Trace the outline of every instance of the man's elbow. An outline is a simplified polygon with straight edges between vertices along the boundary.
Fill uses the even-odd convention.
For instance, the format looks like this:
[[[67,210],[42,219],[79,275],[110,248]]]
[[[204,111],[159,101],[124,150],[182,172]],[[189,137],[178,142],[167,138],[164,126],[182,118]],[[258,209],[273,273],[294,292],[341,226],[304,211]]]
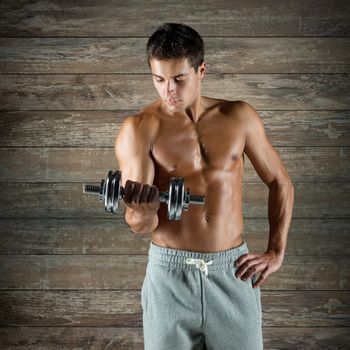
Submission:
[[[142,230],[138,231],[134,228],[131,228],[129,225],[131,233],[137,235],[144,235],[152,233],[150,232],[143,232]]]
[[[140,235],[145,235],[150,234],[155,230],[158,225],[159,221],[157,213],[151,216],[143,217],[135,217],[132,212],[126,212],[124,218],[126,223],[129,227],[132,233]]]
[[[294,186],[289,175],[285,175],[285,176],[276,177],[271,181],[266,183],[270,190],[273,187],[277,186],[280,187],[287,187],[291,189],[294,193]]]

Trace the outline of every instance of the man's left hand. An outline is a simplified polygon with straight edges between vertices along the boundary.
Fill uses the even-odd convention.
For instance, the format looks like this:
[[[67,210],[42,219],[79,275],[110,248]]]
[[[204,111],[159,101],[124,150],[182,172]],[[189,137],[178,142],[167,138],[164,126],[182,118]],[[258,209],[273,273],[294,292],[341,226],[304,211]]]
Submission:
[[[278,254],[274,252],[270,251],[263,254],[248,253],[242,255],[236,260],[234,265],[238,268],[235,274],[237,278],[241,278],[242,280],[246,280],[250,278],[255,274],[262,271],[257,281],[253,284],[253,288],[259,287],[266,279],[271,273],[275,272],[279,269],[283,262],[284,254]]]

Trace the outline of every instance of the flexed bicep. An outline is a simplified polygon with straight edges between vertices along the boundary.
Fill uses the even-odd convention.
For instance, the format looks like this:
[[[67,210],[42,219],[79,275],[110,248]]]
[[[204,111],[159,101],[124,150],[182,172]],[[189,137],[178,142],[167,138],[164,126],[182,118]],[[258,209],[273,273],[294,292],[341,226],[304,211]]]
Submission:
[[[116,139],[115,146],[115,153],[119,168],[122,172],[122,185],[125,186],[126,180],[136,181],[149,184],[153,184],[155,171],[153,161],[150,152],[150,141],[141,129],[139,120],[132,116],[125,119]]]
[[[125,189],[128,180],[144,184],[152,185],[154,181],[155,169],[150,149],[150,139],[147,134],[147,130],[141,125],[142,121],[139,117],[131,116],[125,119],[116,138],[115,145],[115,153],[119,169],[122,173],[122,185]],[[130,207],[126,207],[126,211],[131,211]]]

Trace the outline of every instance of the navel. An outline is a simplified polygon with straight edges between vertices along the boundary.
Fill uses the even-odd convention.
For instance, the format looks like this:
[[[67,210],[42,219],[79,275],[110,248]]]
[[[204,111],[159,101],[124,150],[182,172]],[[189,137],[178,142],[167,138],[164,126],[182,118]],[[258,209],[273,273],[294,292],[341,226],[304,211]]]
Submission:
[[[238,156],[235,152],[232,156],[232,160],[235,161],[239,160],[238,159]]]

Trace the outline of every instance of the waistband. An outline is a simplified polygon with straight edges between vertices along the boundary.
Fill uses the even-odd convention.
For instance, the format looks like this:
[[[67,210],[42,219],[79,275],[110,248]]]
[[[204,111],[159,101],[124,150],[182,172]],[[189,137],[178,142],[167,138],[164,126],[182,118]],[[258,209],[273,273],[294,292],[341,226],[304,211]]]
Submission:
[[[209,253],[205,252],[196,252],[163,247],[156,245],[151,240],[148,255],[148,260],[151,265],[173,267],[177,267],[183,269],[193,269],[198,268],[207,274],[208,274],[208,265],[210,265],[210,270],[223,270],[231,267],[237,258],[243,254],[248,253],[249,251],[246,241],[244,241],[238,246],[227,250]]]

